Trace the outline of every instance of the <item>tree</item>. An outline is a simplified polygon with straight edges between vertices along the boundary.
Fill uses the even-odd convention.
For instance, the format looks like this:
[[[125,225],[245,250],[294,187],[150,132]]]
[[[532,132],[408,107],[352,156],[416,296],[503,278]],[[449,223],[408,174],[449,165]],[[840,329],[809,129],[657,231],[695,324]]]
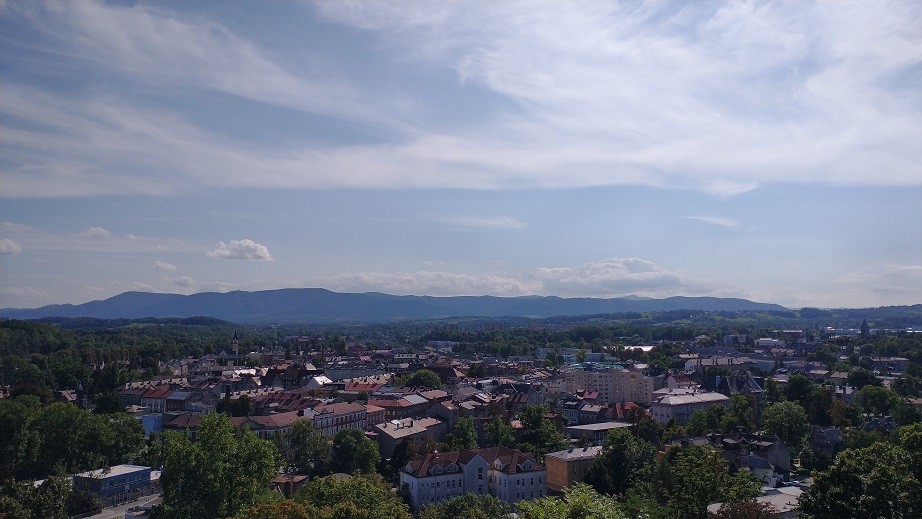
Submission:
[[[126,407],[122,404],[120,396],[116,391],[108,391],[98,395],[94,401],[95,409],[94,409],[97,414],[107,414],[124,412]]]
[[[634,427],[634,434],[639,438],[648,442],[656,448],[661,448],[663,441],[664,427],[648,415],[644,415],[637,423]]]
[[[848,374],[847,380],[847,384],[854,387],[859,390],[868,385],[880,385],[881,383],[873,373],[863,368],[856,368]]]
[[[156,517],[175,519],[208,519],[228,517],[236,514],[242,509],[252,506],[259,496],[267,491],[268,484],[282,463],[277,450],[270,442],[262,440],[246,428],[235,430],[227,417],[220,414],[210,414],[202,418],[196,442],[192,442],[184,435],[177,433],[165,433],[163,451],[164,465],[161,477],[161,484],[164,496],[162,505],[157,508]]]
[[[519,447],[523,451],[533,452],[540,460],[546,454],[564,447],[565,441],[564,437],[552,422],[546,419],[545,415],[548,411],[546,406],[526,405],[519,417],[523,427],[522,442]]]
[[[494,415],[492,419],[486,426],[486,435],[489,446],[494,447],[512,447],[516,444],[512,426],[498,415]]]
[[[652,468],[655,461],[656,451],[650,443],[636,437],[625,429],[614,429],[606,436],[601,453],[592,463],[585,476],[585,482],[601,493],[613,495],[621,495],[640,478],[644,477]]]
[[[313,480],[303,487],[294,496],[295,501],[313,506],[327,514],[320,517],[334,519],[412,519],[408,508],[397,495],[390,491],[390,487],[365,476],[360,476],[342,480],[333,475]]]
[[[598,493],[591,487],[585,484],[578,484],[564,490],[563,498],[547,497],[531,501],[522,501],[517,504],[517,514],[522,519],[626,519],[626,516],[615,499]]]
[[[758,495],[759,483],[751,479],[746,471],[731,475],[727,463],[719,453],[710,448],[700,447],[691,447],[678,450],[671,465],[667,465],[668,473],[658,476],[668,478],[662,485],[660,500],[665,499],[672,516],[678,519],[696,519],[705,517],[707,505],[714,502],[735,503],[752,500]]]
[[[767,503],[755,501],[750,501],[733,504],[726,504],[720,507],[717,513],[713,515],[713,519],[778,519],[778,514],[774,507]]]
[[[856,403],[863,408],[866,413],[878,415],[889,415],[894,408],[900,404],[900,398],[892,391],[883,387],[871,385],[866,385],[856,393],[855,398]]]
[[[751,432],[755,427],[755,421],[752,404],[746,396],[741,394],[733,394],[731,398],[729,411],[725,412],[720,422],[720,429],[724,432],[731,432],[740,426]]]
[[[350,474],[357,472],[370,473],[375,472],[375,467],[380,460],[380,455],[377,444],[365,436],[361,430],[353,429],[347,429],[338,432],[334,437],[332,449],[333,457],[333,471]]]
[[[313,478],[329,474],[330,465],[332,460],[330,442],[311,422],[304,420],[297,420],[285,434],[279,435],[276,439],[276,444],[286,464],[286,472],[293,474],[304,474]]]
[[[781,402],[767,406],[763,414],[763,425],[767,432],[780,438],[790,449],[792,454],[799,452],[810,429],[806,412],[800,405],[794,402]]]
[[[783,395],[781,391],[777,382],[773,378],[766,377],[765,383],[765,387],[766,397],[769,403],[773,403],[781,401],[783,399]]]
[[[493,496],[468,493],[463,495],[453,497],[443,502],[426,507],[420,510],[419,519],[505,519],[511,511],[510,506]]]
[[[879,442],[862,449],[847,449],[838,455],[829,470],[815,474],[813,484],[801,498],[801,516],[810,519],[855,519],[871,517],[884,518],[899,518],[922,517],[922,486],[915,475],[909,454],[899,446]]]
[[[806,408],[808,404],[808,400],[814,385],[807,377],[799,374],[790,376],[784,390],[785,396],[787,400],[799,403],[802,407]]]
[[[474,449],[478,448],[477,434],[472,417],[462,417],[457,418],[455,425],[448,442],[450,451],[456,451]]]
[[[442,381],[436,373],[427,369],[420,369],[415,372],[409,377],[402,381],[402,385],[408,387],[415,387],[431,389],[438,389],[442,387]]]

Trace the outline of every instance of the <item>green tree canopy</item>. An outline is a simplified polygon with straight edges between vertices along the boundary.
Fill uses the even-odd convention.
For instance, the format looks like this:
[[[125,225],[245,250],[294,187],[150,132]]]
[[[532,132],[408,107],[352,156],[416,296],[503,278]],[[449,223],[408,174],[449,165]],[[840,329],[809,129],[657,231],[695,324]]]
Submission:
[[[333,471],[349,474],[357,472],[366,473],[372,473],[380,460],[380,455],[377,443],[367,438],[361,430],[353,429],[347,429],[338,432],[334,437],[332,446],[333,462]]]
[[[438,389],[442,387],[442,381],[436,373],[427,369],[420,369],[415,372],[406,379],[401,380],[403,386],[408,387],[415,387],[431,389]]]
[[[598,493],[591,487],[585,484],[578,484],[564,490],[563,498],[553,497],[547,497],[531,501],[522,501],[518,503],[516,509],[520,519],[625,519],[626,516],[615,499]]]
[[[789,448],[793,454],[799,452],[810,429],[806,411],[798,404],[792,401],[770,404],[763,413],[763,426],[767,432],[780,438]]]
[[[420,510],[419,519],[505,519],[511,510],[510,506],[493,496],[468,493],[463,495],[453,497],[443,502],[426,507]]]
[[[486,424],[486,439],[490,447],[513,447],[516,441],[514,436],[513,429],[510,423],[502,418],[498,415],[494,415],[490,422]]]
[[[332,475],[311,481],[295,494],[295,501],[310,505],[333,515],[329,516],[338,519],[411,519],[408,507],[400,499],[398,495],[390,492],[390,487],[368,477],[360,476],[342,480]]]
[[[518,447],[524,451],[533,452],[539,459],[543,459],[545,454],[558,450],[564,447],[566,443],[563,436],[553,423],[544,416],[549,411],[545,406],[531,405],[526,405],[520,416],[523,430],[522,437],[522,442]]]
[[[293,474],[304,474],[312,478],[329,474],[332,460],[332,453],[330,441],[310,421],[300,420],[294,423],[287,433],[277,436],[275,442],[285,462],[287,472]]]
[[[585,476],[585,482],[601,493],[613,495],[620,495],[637,482],[638,478],[646,477],[652,469],[656,458],[656,451],[652,444],[635,436],[626,429],[614,429],[608,433],[603,444],[602,452],[593,462]]]
[[[900,403],[900,399],[898,395],[892,391],[883,387],[871,385],[866,385],[855,394],[855,401],[866,413],[878,415],[889,415],[893,409],[897,407]]]
[[[449,436],[448,445],[450,451],[456,451],[474,449],[478,448],[478,436],[474,424],[473,418],[463,416],[457,418],[453,429]]]
[[[179,433],[164,433],[163,466],[161,481],[164,497],[154,516],[158,518],[181,519],[212,519],[232,516],[254,504],[259,496],[267,492],[268,484],[282,463],[277,450],[271,442],[262,440],[247,429],[235,430],[227,417],[220,414],[210,414],[202,418],[196,442],[191,442],[186,436]]]
[[[883,442],[877,442],[866,448],[845,450],[837,456],[829,470],[816,473],[813,484],[801,498],[801,515],[808,519],[861,519],[870,517],[899,519],[922,517],[922,486],[916,476],[918,469],[911,466],[912,458],[903,448]]]

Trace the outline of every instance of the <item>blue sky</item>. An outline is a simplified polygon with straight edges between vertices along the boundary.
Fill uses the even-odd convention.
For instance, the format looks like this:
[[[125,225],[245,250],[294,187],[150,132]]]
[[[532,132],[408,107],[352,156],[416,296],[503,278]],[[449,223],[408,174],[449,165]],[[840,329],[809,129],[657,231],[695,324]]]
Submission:
[[[0,306],[24,307],[104,298],[129,290],[185,293],[315,286],[338,290],[440,295],[733,296],[797,307],[867,306],[922,303],[922,5],[917,2],[265,2],[6,2],[0,8]]]

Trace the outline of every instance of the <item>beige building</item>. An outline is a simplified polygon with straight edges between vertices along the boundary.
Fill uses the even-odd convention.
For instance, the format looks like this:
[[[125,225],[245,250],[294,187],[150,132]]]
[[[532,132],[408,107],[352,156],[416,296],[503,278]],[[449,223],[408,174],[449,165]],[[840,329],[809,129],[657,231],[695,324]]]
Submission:
[[[550,453],[545,456],[545,464],[547,472],[547,487],[549,491],[560,492],[573,485],[582,482],[593,461],[601,452],[602,446],[594,446],[590,447],[576,448]]]
[[[615,403],[633,402],[646,405],[653,404],[653,392],[663,387],[666,380],[662,377],[647,376],[640,372],[617,367],[593,367],[592,369],[572,368],[564,371],[564,383],[565,391],[569,393],[575,393],[579,391],[592,391],[598,393],[597,404],[608,405]]]

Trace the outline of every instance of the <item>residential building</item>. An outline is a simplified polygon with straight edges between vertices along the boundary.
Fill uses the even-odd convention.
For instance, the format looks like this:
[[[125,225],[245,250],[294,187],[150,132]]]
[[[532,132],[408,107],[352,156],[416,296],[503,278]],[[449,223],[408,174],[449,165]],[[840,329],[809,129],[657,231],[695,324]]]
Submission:
[[[602,446],[591,446],[580,448],[571,448],[566,450],[550,453],[545,456],[545,462],[547,473],[547,489],[558,493],[575,484],[582,482],[593,461],[602,451]]]
[[[376,433],[379,446],[379,451],[382,458],[390,458],[398,444],[402,441],[406,440],[416,444],[421,443],[426,437],[430,437],[435,441],[439,441],[446,432],[445,423],[435,418],[412,419],[393,420],[372,426],[372,431]]]
[[[637,371],[632,371],[616,365],[596,365],[588,364],[563,370],[565,391],[569,393],[577,393],[583,391],[598,392],[596,404],[607,405],[614,403],[631,401],[647,405],[652,404],[654,391],[665,386],[665,378],[661,376],[649,376]]]
[[[615,429],[631,427],[631,424],[623,422],[604,422],[571,426],[566,427],[565,432],[565,436],[573,440],[580,439],[584,439],[592,442],[597,445],[602,443],[610,431]]]
[[[113,466],[109,468],[73,474],[73,489],[98,495],[106,506],[129,501],[153,493],[152,474],[151,467],[124,464]]]
[[[683,424],[687,423],[692,413],[698,410],[706,410],[714,405],[720,405],[729,406],[730,398],[720,393],[702,391],[694,389],[667,388],[656,391],[656,399],[651,407],[653,418],[658,422],[664,425],[674,418],[678,423]]]
[[[411,505],[415,508],[431,505],[455,496],[471,493],[479,495],[488,494],[510,504],[525,500],[537,499],[545,496],[546,470],[532,455],[508,448],[492,448],[428,454],[410,461],[400,471],[400,486],[409,494]]]

